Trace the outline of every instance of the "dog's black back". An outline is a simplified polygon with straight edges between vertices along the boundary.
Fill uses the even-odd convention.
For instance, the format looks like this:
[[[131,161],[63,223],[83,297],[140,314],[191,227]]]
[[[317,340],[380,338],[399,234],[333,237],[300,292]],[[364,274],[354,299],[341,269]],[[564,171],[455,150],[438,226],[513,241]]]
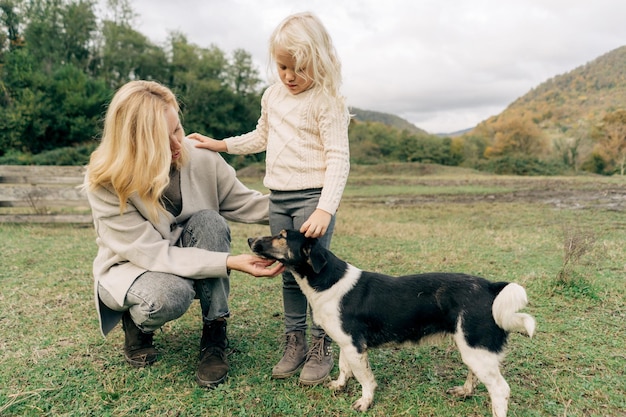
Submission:
[[[482,347],[494,352],[500,352],[506,341],[507,333],[496,325],[490,310],[496,295],[508,284],[504,282],[492,283],[485,279],[464,274],[436,273],[419,274],[399,277],[388,277],[380,274],[364,271],[353,289],[344,296],[341,303],[341,311],[345,332],[361,339],[354,341],[357,346],[375,347],[388,342],[419,342],[422,338],[443,333],[451,335],[455,332],[459,317],[462,317],[462,327],[466,335],[471,336],[467,341],[471,347]],[[373,293],[385,294],[384,298],[373,296]]]

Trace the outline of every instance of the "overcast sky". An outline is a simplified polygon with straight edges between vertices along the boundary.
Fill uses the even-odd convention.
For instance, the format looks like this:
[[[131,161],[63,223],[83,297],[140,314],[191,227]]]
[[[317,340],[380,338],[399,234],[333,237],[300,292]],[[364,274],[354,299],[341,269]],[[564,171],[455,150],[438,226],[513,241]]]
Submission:
[[[397,115],[432,133],[447,133],[472,127],[489,117],[500,113],[513,101],[548,79],[567,72],[621,46],[626,45],[626,1],[619,0],[276,0],[130,0],[138,17],[136,29],[157,44],[163,44],[170,31],[179,31],[186,35],[189,42],[202,47],[216,46],[227,53],[239,48],[250,52],[262,77],[267,75],[267,41],[272,30],[288,14],[308,10],[318,15],[332,36],[343,64],[343,92],[350,106]]]

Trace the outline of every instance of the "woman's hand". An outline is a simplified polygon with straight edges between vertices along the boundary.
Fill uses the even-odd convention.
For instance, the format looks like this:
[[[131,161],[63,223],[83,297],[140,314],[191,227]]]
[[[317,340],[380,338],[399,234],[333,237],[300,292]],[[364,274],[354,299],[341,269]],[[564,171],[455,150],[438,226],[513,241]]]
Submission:
[[[274,260],[270,260],[253,255],[245,254],[235,255],[228,256],[226,263],[227,268],[247,273],[256,277],[273,277],[284,271],[284,266],[280,263]]]
[[[196,145],[197,148],[203,148],[211,150],[217,152],[227,152],[227,146],[224,141],[218,140],[202,135],[198,133],[193,133],[189,135],[188,134],[188,138],[198,141]]]
[[[331,214],[321,209],[316,209],[311,215],[303,224],[299,231],[304,234],[307,238],[319,238],[323,236],[326,232],[332,218]]]

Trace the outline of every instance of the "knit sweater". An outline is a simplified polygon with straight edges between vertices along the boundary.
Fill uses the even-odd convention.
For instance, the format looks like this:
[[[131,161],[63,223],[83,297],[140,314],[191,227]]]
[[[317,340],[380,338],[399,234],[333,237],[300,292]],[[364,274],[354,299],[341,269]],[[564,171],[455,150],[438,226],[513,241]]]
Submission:
[[[282,83],[278,82],[270,86],[263,94],[261,114],[255,130],[243,135],[225,139],[228,153],[235,154],[251,154],[266,151],[266,172],[263,184],[269,189],[276,191],[289,191],[322,188],[321,196],[317,207],[334,215],[339,205],[348,178],[350,166],[349,156],[348,126],[350,117],[346,106],[338,100],[331,100],[324,95],[319,88],[313,88],[296,95],[291,94]]]

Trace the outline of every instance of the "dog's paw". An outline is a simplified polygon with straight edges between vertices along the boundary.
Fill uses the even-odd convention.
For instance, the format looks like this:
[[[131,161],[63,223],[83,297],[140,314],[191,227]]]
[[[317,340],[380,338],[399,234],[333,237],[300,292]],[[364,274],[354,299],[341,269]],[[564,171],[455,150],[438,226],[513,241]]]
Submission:
[[[456,386],[447,390],[447,393],[456,396],[456,397],[465,398],[469,397],[473,395],[473,391],[472,390],[468,390],[465,386]]]
[[[337,380],[331,380],[327,385],[328,388],[334,391],[340,391],[344,389],[346,385],[341,383]]]
[[[352,408],[355,410],[359,411],[364,412],[368,410],[372,403],[372,399],[364,398],[366,397],[361,397],[361,398],[353,403]]]

